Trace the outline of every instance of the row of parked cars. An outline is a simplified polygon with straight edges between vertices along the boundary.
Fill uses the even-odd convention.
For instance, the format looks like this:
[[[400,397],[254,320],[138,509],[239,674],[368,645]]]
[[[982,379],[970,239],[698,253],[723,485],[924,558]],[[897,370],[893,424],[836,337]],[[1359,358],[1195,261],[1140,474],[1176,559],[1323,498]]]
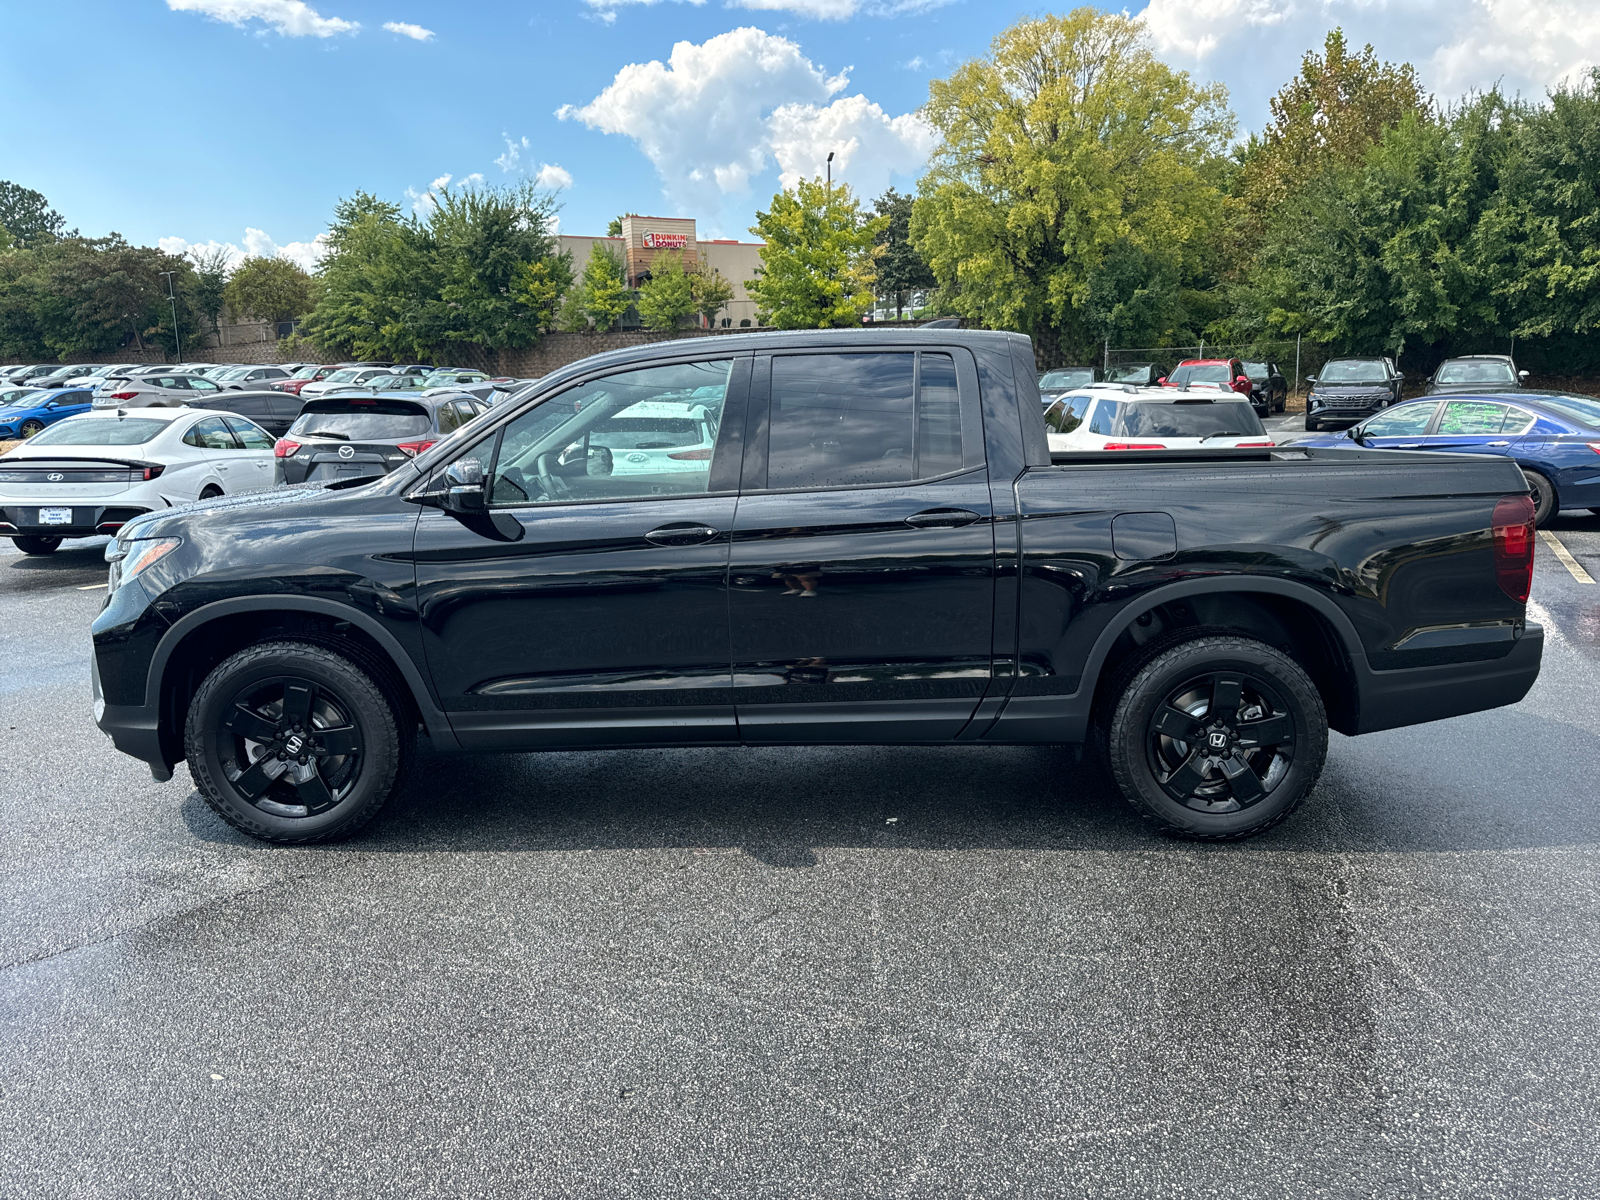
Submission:
[[[1170,370],[1155,362],[1124,363],[1105,371],[1092,367],[1067,367],[1044,372],[1039,377],[1040,392],[1047,400],[1059,398],[1070,390],[1101,382],[1136,387],[1163,387],[1183,390],[1200,389],[1229,391],[1245,398],[1260,418],[1286,409],[1288,382],[1275,362],[1231,358],[1186,359]]]
[[[387,473],[535,381],[489,378],[481,372],[402,364],[361,363],[330,366],[311,364],[224,370],[206,365],[127,369],[121,374],[73,377],[57,386],[27,387],[39,377],[24,374],[19,396],[0,382],[0,436],[28,439],[0,461],[0,532],[27,554],[52,554],[66,538],[112,533],[140,514],[198,500],[275,486]]]

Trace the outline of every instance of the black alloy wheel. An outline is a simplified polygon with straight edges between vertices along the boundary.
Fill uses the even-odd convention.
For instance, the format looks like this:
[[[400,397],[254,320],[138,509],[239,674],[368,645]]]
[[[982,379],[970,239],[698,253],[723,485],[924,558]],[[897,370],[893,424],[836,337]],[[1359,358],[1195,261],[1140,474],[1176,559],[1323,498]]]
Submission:
[[[1556,514],[1556,494],[1554,486],[1550,479],[1538,471],[1522,467],[1522,472],[1530,490],[1535,509],[1534,519],[1536,527],[1542,527]]]
[[[186,753],[191,773],[208,804],[228,823],[255,837],[274,842],[313,842],[349,834],[372,817],[391,793],[406,754],[399,705],[354,661],[322,645],[298,642],[272,642],[250,647],[225,660],[206,677],[190,706],[186,731]]]
[[[43,423],[37,420],[31,420],[24,421],[20,427],[19,432],[22,438],[27,439],[32,437],[42,431],[45,427]]]
[[[1119,788],[1130,803],[1170,831],[1193,839],[1226,840],[1250,836],[1279,823],[1300,805],[1320,775],[1327,749],[1327,719],[1322,699],[1310,678],[1287,654],[1254,639],[1222,632],[1180,631],[1155,643],[1120,673],[1113,689],[1115,709],[1106,733],[1106,757]]]
[[[63,539],[59,537],[28,535],[17,535],[12,539],[17,548],[26,555],[35,556],[44,556],[54,553],[59,547]]]

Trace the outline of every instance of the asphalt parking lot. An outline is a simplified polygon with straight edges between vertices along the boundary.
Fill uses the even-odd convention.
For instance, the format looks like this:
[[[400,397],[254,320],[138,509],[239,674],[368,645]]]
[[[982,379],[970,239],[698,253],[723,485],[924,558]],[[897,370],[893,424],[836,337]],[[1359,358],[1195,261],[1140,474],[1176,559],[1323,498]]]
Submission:
[[[0,1197],[597,1196],[1593,1197],[1598,1176],[1600,911],[1600,584],[1600,518],[1568,514],[1552,530],[1577,572],[1541,544],[1533,599],[1550,632],[1543,678],[1520,706],[1354,740],[1334,735],[1324,782],[1290,824],[1241,846],[1199,847],[1152,836],[1124,803],[1062,750],[1017,748],[644,751],[424,760],[416,781],[354,842],[319,849],[266,849],[212,817],[181,768],[166,786],[110,747],[89,716],[87,625],[103,596],[100,542],[72,543],[50,559],[24,559],[0,541],[0,815]]]

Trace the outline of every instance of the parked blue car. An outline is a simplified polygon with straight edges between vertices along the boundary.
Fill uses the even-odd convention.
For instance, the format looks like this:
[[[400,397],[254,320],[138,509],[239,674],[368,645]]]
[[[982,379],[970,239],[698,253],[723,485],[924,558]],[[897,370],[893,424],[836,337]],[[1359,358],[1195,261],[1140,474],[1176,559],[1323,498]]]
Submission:
[[[0,409],[0,440],[31,437],[46,427],[66,417],[89,411],[93,392],[86,388],[54,390],[38,389],[11,399],[10,403]]]
[[[1347,446],[1354,442],[1367,447],[1499,455],[1517,461],[1529,483],[1540,526],[1561,509],[1586,509],[1600,515],[1600,398],[1562,393],[1521,391],[1507,394],[1480,394],[1458,399],[1434,398],[1415,400],[1392,406],[1340,433],[1310,433],[1287,443],[1298,446]]]

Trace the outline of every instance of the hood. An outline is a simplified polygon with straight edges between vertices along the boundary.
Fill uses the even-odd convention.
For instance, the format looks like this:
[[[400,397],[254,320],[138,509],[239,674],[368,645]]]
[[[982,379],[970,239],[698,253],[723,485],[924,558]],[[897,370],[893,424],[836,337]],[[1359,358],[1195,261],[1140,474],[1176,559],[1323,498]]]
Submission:
[[[1520,391],[1519,385],[1502,382],[1498,383],[1429,383],[1426,394],[1494,394]]]
[[[183,534],[185,527],[195,521],[222,522],[230,525],[247,524],[257,516],[276,520],[298,509],[310,510],[341,492],[379,481],[364,478],[356,480],[319,481],[278,487],[265,491],[218,497],[143,514],[126,523],[118,536],[121,541]],[[402,467],[396,472],[381,477],[386,483],[406,468]]]
[[[1392,389],[1392,385],[1384,382],[1362,383],[1338,383],[1324,384],[1320,382],[1312,386],[1312,391],[1317,393],[1340,394],[1388,394]]]

